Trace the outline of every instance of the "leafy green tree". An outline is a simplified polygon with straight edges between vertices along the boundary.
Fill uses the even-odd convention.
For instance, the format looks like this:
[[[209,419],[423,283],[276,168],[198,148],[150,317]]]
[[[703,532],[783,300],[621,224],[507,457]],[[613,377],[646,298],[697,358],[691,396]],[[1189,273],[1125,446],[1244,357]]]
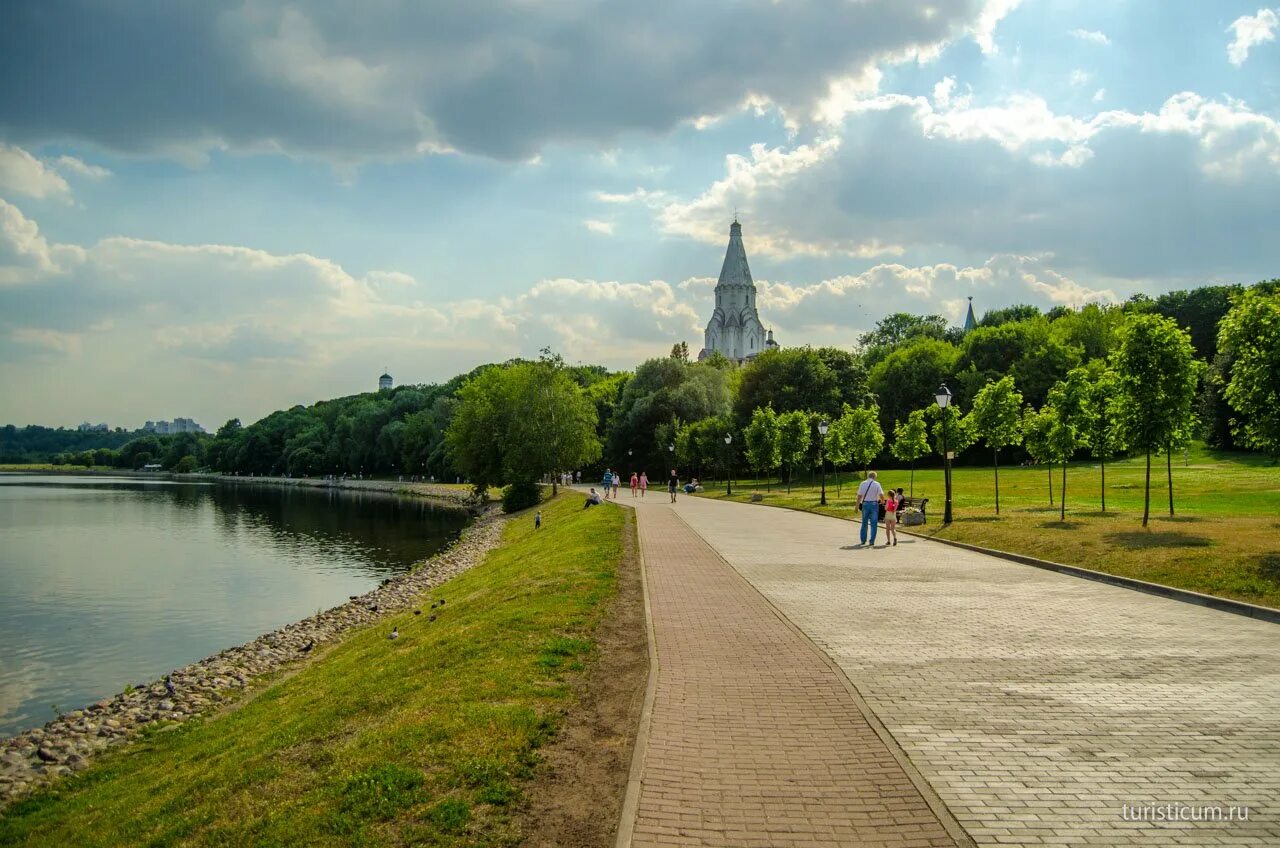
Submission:
[[[1023,413],[1022,428],[1026,449],[1031,457],[1038,463],[1048,463],[1048,483],[1049,505],[1054,506],[1053,471],[1052,464],[1053,448],[1050,442],[1050,431],[1054,423],[1054,417],[1048,409],[1040,411],[1028,406]]]
[[[744,432],[747,462],[754,471],[764,476],[771,482],[772,472],[780,466],[779,437],[779,429],[777,416],[772,407],[768,406],[755,410]]]
[[[1119,381],[1119,416],[1127,442],[1146,455],[1143,526],[1147,526],[1150,513],[1150,466],[1151,454],[1173,443],[1179,432],[1189,432],[1194,418],[1193,407],[1199,370],[1188,333],[1168,318],[1150,313],[1137,313],[1129,316],[1121,332],[1119,345],[1112,362]]]
[[[1044,436],[1044,444],[1047,450],[1051,475],[1053,462],[1059,462],[1062,466],[1062,473],[1059,503],[1060,507],[1060,521],[1065,521],[1067,474],[1067,465],[1071,457],[1080,445],[1080,434],[1069,413],[1047,404],[1040,413],[1046,421]]]
[[[958,454],[974,444],[977,439],[971,416],[962,414],[954,402],[944,410],[935,404],[925,407],[925,416],[930,421],[934,445],[934,452],[940,456],[944,456],[943,445],[945,435],[946,449],[952,452]]]
[[[1238,417],[1231,419],[1232,432],[1243,445],[1268,453],[1275,461],[1280,461],[1280,292],[1251,289],[1239,296],[1219,327],[1218,346],[1232,361],[1230,376],[1224,391],[1225,398]]]
[[[801,347],[766,351],[748,362],[741,370],[734,407],[735,417],[741,426],[745,426],[756,409],[771,405],[778,414],[802,409],[834,417],[839,415],[844,402],[859,403],[867,399],[866,377],[860,363],[850,353],[834,349]]]
[[[890,448],[892,454],[896,459],[910,463],[910,495],[914,498],[914,462],[929,453],[928,428],[924,409],[912,410],[905,423],[901,421],[895,422],[894,438]]]
[[[668,469],[671,461],[667,448],[676,435],[678,421],[693,422],[727,413],[730,407],[729,372],[707,362],[691,363],[665,357],[643,362],[622,390],[608,428],[608,454],[612,462],[619,462],[631,452],[635,462],[642,468]]]
[[[802,410],[794,410],[789,412],[781,413],[777,415],[779,459],[786,469],[787,489],[789,494],[795,466],[803,463],[808,451],[811,439],[809,413]]]
[[[691,474],[700,478],[716,476],[716,471],[726,466],[726,447],[723,441],[724,436],[732,431],[732,422],[728,415],[721,415],[682,425],[678,430],[675,440],[677,461],[681,467],[688,469]]]
[[[595,462],[601,455],[601,446],[596,434],[596,409],[579,385],[563,370],[545,362],[509,366],[512,376],[512,405],[506,432],[504,470],[507,480],[513,482],[531,482],[551,474],[553,495],[558,491],[558,472]]]
[[[932,398],[938,385],[948,380],[956,370],[959,351],[953,344],[931,338],[917,338],[894,350],[870,370],[869,386],[876,398],[882,415],[881,426],[887,429],[893,422],[906,418],[923,400]]]
[[[993,310],[988,310],[978,322],[980,327],[994,327],[1013,322],[1019,322],[1036,319],[1042,317],[1042,313],[1038,307],[1026,304],[1022,304]]]
[[[1021,420],[1022,394],[1015,389],[1012,376],[1005,376],[999,380],[989,383],[977,394],[970,414],[976,436],[984,441],[993,451],[993,461],[995,492],[995,513],[1000,514],[998,464],[999,450],[1003,447],[1015,446],[1021,443]]]
[[[849,409],[842,418],[842,428],[848,443],[851,460],[854,464],[862,467],[865,474],[873,460],[879,455],[884,445],[884,435],[879,422],[879,408],[873,406]]]
[[[1089,386],[1083,409],[1083,440],[1094,458],[1099,460],[1101,472],[1101,511],[1106,513],[1105,486],[1105,469],[1107,460],[1113,458],[1126,448],[1118,417],[1119,387],[1116,374],[1111,369],[1087,369]]]
[[[842,492],[842,478],[839,470],[852,462],[852,453],[853,447],[848,430],[848,416],[851,408],[846,405],[844,413],[840,418],[829,422],[829,430],[825,440],[824,452],[826,460],[830,462],[836,472],[838,495]]]

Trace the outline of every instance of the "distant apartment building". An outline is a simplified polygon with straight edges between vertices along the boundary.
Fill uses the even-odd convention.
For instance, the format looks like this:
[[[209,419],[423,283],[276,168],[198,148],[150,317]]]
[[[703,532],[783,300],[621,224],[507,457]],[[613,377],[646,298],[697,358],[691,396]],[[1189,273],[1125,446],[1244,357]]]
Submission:
[[[202,426],[196,423],[193,419],[179,417],[171,421],[146,421],[143,427],[143,431],[159,435],[167,435],[183,433],[206,433]]]
[[[108,432],[110,427],[105,423],[91,424],[90,422],[86,421],[78,425],[77,430],[81,432]]]

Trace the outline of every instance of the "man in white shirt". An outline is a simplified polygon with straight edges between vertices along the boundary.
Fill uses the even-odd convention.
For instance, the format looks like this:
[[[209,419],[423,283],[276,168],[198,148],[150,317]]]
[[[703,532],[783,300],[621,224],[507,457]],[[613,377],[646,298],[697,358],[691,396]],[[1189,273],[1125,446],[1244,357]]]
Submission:
[[[870,529],[870,545],[874,546],[878,528],[879,506],[880,501],[883,496],[883,490],[875,471],[870,471],[866,480],[860,484],[857,494],[857,503],[861,511],[861,522],[860,535],[861,545],[868,545],[868,526]]]

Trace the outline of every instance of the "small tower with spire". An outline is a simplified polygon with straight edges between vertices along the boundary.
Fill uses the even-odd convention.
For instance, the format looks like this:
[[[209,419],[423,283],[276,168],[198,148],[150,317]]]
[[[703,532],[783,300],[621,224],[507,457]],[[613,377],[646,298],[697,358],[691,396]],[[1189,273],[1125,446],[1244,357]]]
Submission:
[[[392,389],[393,379],[391,375],[384,370],[378,381],[378,385],[379,391]]]
[[[966,334],[977,328],[977,324],[972,305],[973,296],[968,296],[968,307],[963,329]]]

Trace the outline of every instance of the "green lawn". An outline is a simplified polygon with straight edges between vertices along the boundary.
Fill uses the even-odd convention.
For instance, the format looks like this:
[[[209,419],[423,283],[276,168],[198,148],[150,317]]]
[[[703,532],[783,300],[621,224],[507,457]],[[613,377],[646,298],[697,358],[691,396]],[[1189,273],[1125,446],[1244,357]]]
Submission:
[[[628,511],[601,509],[582,511],[577,496],[565,495],[543,506],[544,528],[535,533],[530,520],[517,519],[507,526],[503,543],[484,563],[441,587],[432,597],[447,599],[436,622],[408,613],[354,634],[292,676],[276,681],[231,713],[161,733],[107,756],[59,788],[17,804],[0,818],[0,844],[40,846],[193,845],[206,846],[383,845],[480,846],[515,844],[519,836],[513,808],[537,758],[537,748],[552,734],[572,692],[568,679],[592,653],[594,629],[615,589]],[[386,638],[394,624],[401,629],[398,641]]]
[[[930,498],[928,526],[913,529],[932,535],[1280,608],[1280,468],[1258,455],[1191,449],[1186,458],[1177,454],[1173,467],[1175,516],[1169,517],[1164,457],[1153,460],[1151,521],[1147,529],[1141,526],[1144,462],[1141,458],[1107,464],[1107,513],[1100,512],[1100,469],[1097,463],[1076,463],[1068,467],[1066,521],[1059,520],[1062,468],[1054,468],[1054,507],[1049,506],[1047,468],[1008,467],[1000,469],[1001,516],[995,514],[992,468],[955,468],[953,474],[953,525],[942,526],[944,492],[941,469],[918,470],[915,474],[915,495]],[[843,485],[828,474],[828,507],[820,507],[817,485],[793,486],[790,494],[775,484],[763,502],[852,518],[858,475],[842,475]],[[905,470],[880,471],[881,483],[910,490],[910,473]],[[734,500],[747,500],[754,491],[766,492],[763,482],[735,481]],[[707,496],[724,498],[724,484],[707,484]]]

